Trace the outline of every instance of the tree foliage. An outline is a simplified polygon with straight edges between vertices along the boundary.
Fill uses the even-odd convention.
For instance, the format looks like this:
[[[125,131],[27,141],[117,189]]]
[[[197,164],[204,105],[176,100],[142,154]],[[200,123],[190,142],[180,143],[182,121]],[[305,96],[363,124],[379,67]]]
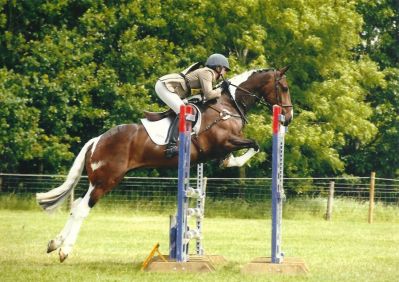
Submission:
[[[399,173],[399,155],[395,153],[399,147],[399,2],[394,0],[384,0],[382,1],[363,1],[357,6],[357,10],[362,14],[365,21],[361,37],[363,42],[358,48],[357,53],[361,56],[367,55],[377,63],[383,71],[385,78],[385,87],[375,87],[369,91],[366,100],[374,110],[370,119],[378,129],[377,133],[370,143],[360,147],[357,143],[353,142],[348,146],[346,155],[347,170],[354,174],[364,174],[371,170],[376,171],[378,175],[382,175],[386,177],[398,177]]]
[[[199,0],[182,1],[172,0],[106,1],[102,0],[4,1],[0,2],[0,155],[2,160],[0,170],[12,172],[60,172],[68,169],[74,156],[87,140],[120,123],[138,122],[143,109],[157,110],[163,107],[154,94],[153,86],[157,78],[166,73],[179,70],[196,61],[204,61],[209,54],[219,52],[229,56],[234,74],[252,68],[291,66],[288,76],[295,114],[286,142],[286,176],[317,176],[345,173],[368,174],[374,165],[356,164],[358,160],[373,160],[382,149],[386,157],[397,144],[398,137],[397,124],[397,89],[397,58],[398,43],[395,39],[395,29],[389,26],[390,19],[397,19],[398,12],[394,8],[395,0],[375,1],[314,0],[305,1],[271,0],[229,0],[221,1]],[[270,112],[260,106],[252,115],[245,134],[258,140],[263,151],[251,163],[251,169],[247,169],[247,175],[270,176],[270,159],[271,143]],[[209,169],[213,174],[236,175],[236,170],[221,171],[213,164]],[[398,159],[393,156],[390,160],[378,159],[381,166],[389,164],[397,167]],[[393,170],[380,172],[392,175]],[[376,90],[382,95],[373,96]]]

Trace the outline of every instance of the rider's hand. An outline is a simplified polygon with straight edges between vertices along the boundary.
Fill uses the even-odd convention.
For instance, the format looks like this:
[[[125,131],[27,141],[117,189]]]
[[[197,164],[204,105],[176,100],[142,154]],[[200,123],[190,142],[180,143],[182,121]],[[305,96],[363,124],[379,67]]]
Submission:
[[[223,92],[227,92],[229,91],[229,87],[230,83],[228,80],[223,80],[222,85],[221,83],[221,87],[223,91]]]

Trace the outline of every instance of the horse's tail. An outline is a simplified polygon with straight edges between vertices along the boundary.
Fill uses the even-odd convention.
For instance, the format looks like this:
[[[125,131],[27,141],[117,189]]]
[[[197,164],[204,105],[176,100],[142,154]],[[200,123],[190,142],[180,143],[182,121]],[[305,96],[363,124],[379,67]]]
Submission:
[[[37,193],[36,196],[37,203],[46,211],[53,211],[62,204],[64,200],[68,197],[79,181],[84,167],[85,161],[85,156],[88,149],[99,137],[96,137],[87,142],[81,150],[75,160],[67,176],[66,181],[62,185],[47,192],[43,193]]]

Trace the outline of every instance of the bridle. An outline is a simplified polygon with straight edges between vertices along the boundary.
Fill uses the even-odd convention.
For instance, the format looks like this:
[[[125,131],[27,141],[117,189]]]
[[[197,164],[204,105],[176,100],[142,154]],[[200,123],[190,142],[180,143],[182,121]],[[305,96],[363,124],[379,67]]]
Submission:
[[[283,86],[280,81],[285,76],[279,76],[277,70],[273,70],[274,72],[274,90],[276,97],[277,105],[278,105],[283,108],[293,108],[292,104],[287,104],[289,105],[282,104],[282,101],[280,93],[280,89],[279,85]],[[250,91],[238,85],[237,85],[230,83],[228,83],[232,86],[244,92],[246,96],[250,96],[256,99],[258,103],[262,104],[266,106],[271,109],[272,105],[271,104],[264,101],[263,101],[262,97],[260,97],[253,92]],[[245,110],[247,107],[244,102],[241,102],[241,103]],[[240,115],[242,115],[243,117],[243,115],[239,109]],[[246,120],[245,118],[244,116],[244,120]]]
[[[286,105],[282,104],[280,92],[280,88],[277,86],[281,85],[283,88],[287,88],[286,87],[282,85],[280,81],[285,76],[279,76],[277,71],[275,70],[274,69],[275,87],[275,92],[276,96],[277,104],[278,105],[283,108],[291,108],[293,107],[292,104]],[[285,89],[288,90],[288,89],[289,88]]]

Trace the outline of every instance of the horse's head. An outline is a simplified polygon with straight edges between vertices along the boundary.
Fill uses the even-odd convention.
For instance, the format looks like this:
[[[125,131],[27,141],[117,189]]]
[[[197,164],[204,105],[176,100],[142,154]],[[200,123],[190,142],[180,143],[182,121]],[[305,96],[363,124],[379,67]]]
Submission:
[[[285,74],[289,67],[288,66],[277,70],[271,70],[265,73],[265,76],[268,76],[270,78],[265,78],[264,84],[260,89],[259,94],[263,97],[265,101],[271,105],[278,105],[282,107],[282,113],[285,117],[284,125],[286,126],[292,121],[293,117],[293,106],[291,100],[290,93],[287,81]]]
[[[291,121],[293,117],[293,108],[288,85],[285,74],[289,67],[285,67],[277,70],[271,69],[248,72],[233,78],[231,81],[237,85],[236,96],[236,100],[240,102],[247,109],[258,100],[263,98],[269,106],[278,105],[282,107],[282,113],[285,117],[284,125],[287,126]]]

